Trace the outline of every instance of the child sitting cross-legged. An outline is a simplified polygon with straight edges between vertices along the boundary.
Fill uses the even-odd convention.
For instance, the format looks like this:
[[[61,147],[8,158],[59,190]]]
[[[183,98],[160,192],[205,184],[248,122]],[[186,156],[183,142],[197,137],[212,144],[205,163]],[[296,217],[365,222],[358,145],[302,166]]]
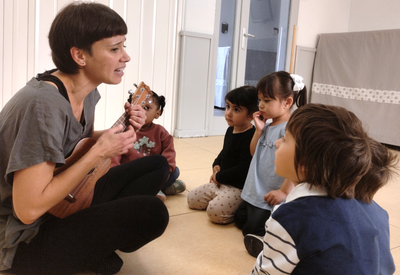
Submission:
[[[206,210],[208,216],[212,222],[220,224],[227,224],[233,222],[235,212],[242,202],[241,193],[252,157],[250,153],[250,143],[255,130],[252,121],[254,112],[257,111],[257,91],[255,87],[251,86],[243,86],[228,92],[225,98],[226,102],[225,118],[229,126],[225,134],[223,148],[212,164],[213,169],[209,182],[190,191],[187,197],[189,208],[200,210]]]
[[[134,145],[126,154],[118,156],[112,158],[111,167],[143,157],[151,155],[162,155],[167,158],[170,170],[170,174],[169,178],[157,195],[162,201],[166,201],[166,195],[173,195],[181,193],[186,190],[186,186],[184,182],[178,179],[180,173],[179,169],[176,165],[176,152],[174,148],[173,138],[163,126],[153,123],[153,119],[157,119],[162,115],[165,105],[165,96],[158,96],[153,90],[153,95],[150,101],[143,106],[146,115],[146,119],[145,123],[136,134],[137,136],[137,140]]]
[[[263,239],[263,250],[258,256],[251,274],[387,274],[382,272],[385,268],[380,265],[390,262],[387,270],[393,270],[393,263],[390,258],[381,259],[390,255],[388,237],[383,235],[388,232],[388,218],[378,216],[386,212],[374,203],[366,207],[365,203],[370,203],[374,194],[389,178],[396,159],[390,151],[378,146],[365,132],[359,119],[352,113],[343,108],[319,104],[308,104],[294,111],[287,124],[284,137],[276,141],[275,172],[279,175],[292,181],[295,186],[286,199],[286,203],[276,206],[265,225],[266,233]]]

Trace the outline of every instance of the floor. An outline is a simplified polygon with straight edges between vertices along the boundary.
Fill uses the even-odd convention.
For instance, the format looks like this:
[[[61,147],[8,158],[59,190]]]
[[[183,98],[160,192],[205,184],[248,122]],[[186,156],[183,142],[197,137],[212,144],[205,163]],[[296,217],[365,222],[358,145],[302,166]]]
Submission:
[[[186,193],[167,197],[166,205],[170,213],[170,222],[164,234],[158,239],[147,245],[135,253],[129,254],[119,253],[125,263],[118,275],[147,274],[178,275],[235,275],[250,274],[255,261],[246,251],[243,244],[243,237],[240,230],[231,225],[217,225],[210,222],[204,211],[193,211],[188,208],[186,200]],[[222,148],[223,136],[216,137],[175,139],[175,145],[177,153],[177,164],[181,172],[180,178],[185,182],[189,190],[207,182],[211,173],[211,164]],[[400,214],[398,203],[400,192],[400,176],[397,176],[376,194],[375,200],[390,214],[391,247],[392,253],[398,270],[395,274],[400,275]]]
[[[205,212],[190,210],[187,205],[186,198],[187,192],[177,195],[167,197],[166,204],[170,214],[170,222],[164,234],[159,238],[145,246],[136,252],[128,254],[118,252],[124,261],[124,265],[118,275],[156,275],[235,275],[250,274],[255,261],[246,251],[243,244],[243,237],[240,230],[231,225],[217,225],[210,222]],[[211,164],[222,148],[223,136],[215,136],[216,137],[175,139],[175,145],[177,153],[177,164],[181,172],[180,178],[185,182],[189,190],[207,182],[211,173]],[[389,212],[390,218],[391,242],[391,250],[398,270],[395,274],[400,275],[400,213],[398,205],[398,200],[400,193],[400,176],[397,176],[376,194],[375,200],[385,209]],[[79,275],[93,275],[94,273],[87,272]]]

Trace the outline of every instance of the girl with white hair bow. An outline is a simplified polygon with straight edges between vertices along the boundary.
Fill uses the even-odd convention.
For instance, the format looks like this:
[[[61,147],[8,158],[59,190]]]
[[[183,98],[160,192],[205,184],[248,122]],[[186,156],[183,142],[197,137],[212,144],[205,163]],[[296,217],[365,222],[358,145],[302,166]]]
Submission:
[[[292,182],[275,174],[275,163],[274,165],[276,147],[275,142],[284,136],[285,132],[286,124],[290,117],[291,113],[291,109],[294,104],[298,107],[306,104],[307,90],[302,77],[298,75],[290,74],[284,71],[278,71],[265,76],[258,82],[257,87],[259,102],[259,111],[254,113],[253,117],[256,128],[250,146],[250,151],[253,156],[241,196],[244,201],[235,214],[235,222],[238,228],[240,228],[245,237],[244,241],[247,250],[252,256],[256,257],[263,248],[263,244],[261,236],[265,235],[265,222],[270,217],[273,206],[282,203],[294,186]]]

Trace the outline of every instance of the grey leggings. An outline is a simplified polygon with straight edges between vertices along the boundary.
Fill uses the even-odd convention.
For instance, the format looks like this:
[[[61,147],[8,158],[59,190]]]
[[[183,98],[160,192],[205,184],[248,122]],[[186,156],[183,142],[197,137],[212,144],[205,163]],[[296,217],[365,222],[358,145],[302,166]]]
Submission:
[[[166,181],[169,174],[169,167],[165,158],[157,155],[142,158],[111,168],[108,173],[98,180],[95,190],[94,198],[91,206],[63,219],[52,217],[41,226],[39,232],[30,243],[20,243],[15,256],[11,272],[19,274],[53,274],[71,274],[85,271],[99,263],[116,250],[121,250],[125,252],[132,252],[163,234],[169,221],[169,214],[164,204],[155,196]]]

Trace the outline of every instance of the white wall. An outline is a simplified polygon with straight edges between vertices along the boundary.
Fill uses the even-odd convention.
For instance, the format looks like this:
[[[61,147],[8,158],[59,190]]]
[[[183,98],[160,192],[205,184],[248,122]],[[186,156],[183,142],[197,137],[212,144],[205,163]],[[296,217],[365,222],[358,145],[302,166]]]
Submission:
[[[216,7],[216,0],[185,0],[184,3],[183,21],[182,28],[185,31],[195,32],[200,33],[213,35],[214,31],[214,26]]]
[[[103,98],[96,111],[96,128],[110,127],[122,112],[122,104],[126,97],[126,92],[133,82],[144,81],[158,93],[166,96],[167,102],[165,113],[157,122],[163,125],[172,133],[175,128],[178,92],[180,40],[179,32],[184,31],[214,35],[217,0],[94,0],[110,5],[126,19],[128,25],[127,50],[133,60],[128,65],[123,83],[112,87],[100,87]],[[52,66],[47,40],[47,35],[50,24],[58,9],[72,0],[45,0],[37,1],[15,0],[0,0],[0,76],[0,109],[18,89],[22,87],[32,76]],[[296,45],[316,48],[319,33],[375,30],[382,29],[400,28],[400,17],[397,13],[400,9],[400,0],[292,0],[292,4],[299,9],[294,22],[297,26]],[[290,61],[292,29],[289,30],[288,59]],[[190,116],[194,119],[206,119],[193,113],[183,115]]]
[[[348,32],[350,14],[351,4],[352,0],[300,0],[298,18],[296,40],[296,44],[300,46],[309,47],[313,48],[317,46],[318,36],[320,33],[343,32]]]
[[[387,29],[396,29],[400,28],[400,1],[398,0],[351,0],[351,8],[349,26],[349,32],[362,31],[382,30]]]
[[[115,85],[100,85],[99,90],[102,97],[96,108],[96,114],[95,129],[110,128],[123,112],[123,105],[128,96],[127,90],[134,89],[133,82],[138,84],[143,81],[159,94],[166,96],[166,105],[164,113],[156,122],[162,125],[170,132],[174,129],[176,102],[175,83],[177,52],[177,39],[180,28],[181,0],[94,0],[111,7],[123,17],[128,26],[126,49],[132,60],[127,65],[122,83]],[[42,0],[38,1],[14,0],[0,0],[0,63],[0,110],[6,103],[27,81],[38,73],[54,68],[50,53],[47,36],[53,18],[60,9],[74,0]]]

